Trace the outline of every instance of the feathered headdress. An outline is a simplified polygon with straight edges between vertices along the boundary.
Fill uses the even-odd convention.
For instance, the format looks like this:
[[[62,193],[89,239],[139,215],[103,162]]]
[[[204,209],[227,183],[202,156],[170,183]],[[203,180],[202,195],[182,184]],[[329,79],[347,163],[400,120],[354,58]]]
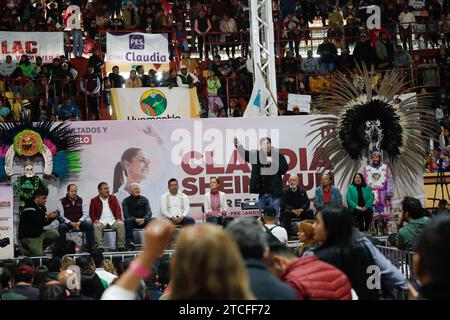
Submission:
[[[80,149],[80,145],[76,135],[70,130],[70,122],[64,122],[60,123],[55,126],[53,121],[33,123],[29,121],[14,122],[0,123],[0,181],[4,180],[14,174],[13,169],[13,162],[16,155],[22,157],[32,157],[40,153],[44,159],[44,174],[57,176],[62,182],[70,173],[78,173],[81,169],[79,153]]]
[[[373,77],[363,65],[362,69],[358,67],[359,85],[352,82],[345,74],[337,73],[337,78],[318,100],[320,113],[333,116],[327,116],[309,121],[310,125],[318,127],[307,135],[312,137],[311,143],[320,137],[324,131],[330,133],[315,144],[314,148],[324,148],[322,155],[328,157],[334,165],[334,173],[341,172],[341,177],[337,184],[341,186],[344,181],[349,181],[361,168],[363,157],[368,157],[370,152],[377,151],[381,153],[384,159],[389,161],[390,169],[397,182],[405,186],[417,184],[417,174],[422,174],[422,168],[426,160],[426,154],[429,138],[436,132],[437,124],[434,119],[434,113],[430,112],[431,96],[427,94],[412,95],[400,102],[396,100],[405,90],[405,75],[393,70],[386,73],[382,79],[377,93],[373,92]]]

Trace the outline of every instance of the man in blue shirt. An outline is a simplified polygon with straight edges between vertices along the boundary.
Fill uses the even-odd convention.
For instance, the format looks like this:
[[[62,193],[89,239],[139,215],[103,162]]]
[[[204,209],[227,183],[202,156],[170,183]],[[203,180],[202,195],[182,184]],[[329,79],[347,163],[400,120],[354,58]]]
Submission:
[[[11,110],[7,107],[3,105],[2,101],[0,99],[0,122],[3,122],[8,120],[11,114]]]
[[[60,120],[68,120],[66,119],[76,120],[80,118],[80,112],[79,107],[72,103],[72,99],[69,97],[65,99],[65,104],[60,107],[58,111],[58,116]]]

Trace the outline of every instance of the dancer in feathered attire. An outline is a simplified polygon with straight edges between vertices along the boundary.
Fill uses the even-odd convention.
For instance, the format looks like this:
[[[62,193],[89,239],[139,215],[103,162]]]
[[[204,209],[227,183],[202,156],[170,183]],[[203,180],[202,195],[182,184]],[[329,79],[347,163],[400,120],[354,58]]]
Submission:
[[[337,73],[336,78],[319,98],[318,104],[320,113],[327,115],[310,121],[311,125],[316,127],[309,133],[312,142],[319,138],[324,131],[332,132],[316,143],[314,148],[324,147],[326,151],[322,155],[328,157],[334,165],[334,173],[342,173],[337,185],[341,187],[366,165],[366,176],[373,189],[381,188],[377,194],[378,199],[375,203],[374,212],[386,212],[387,202],[394,192],[398,194],[399,186],[406,192],[412,191],[412,187],[417,184],[417,176],[422,175],[422,164],[426,161],[429,137],[433,136],[436,131],[437,127],[433,112],[430,112],[431,97],[426,94],[419,94],[409,97],[398,103],[397,97],[405,92],[406,87],[405,76],[395,70],[387,72],[382,79],[377,94],[372,91],[372,76],[364,66],[358,69],[360,77],[364,79],[364,85],[355,86],[350,78],[342,73]],[[368,165],[371,154],[377,157],[378,164]]]
[[[70,128],[70,122],[62,122],[56,125],[53,121],[33,123],[29,121],[0,123],[0,181],[6,180],[14,174],[14,158],[17,157],[24,159],[30,164],[40,155],[44,160],[44,175],[52,175],[57,177],[62,183],[70,174],[81,172],[80,158],[79,154],[80,148],[80,144],[77,135]]]

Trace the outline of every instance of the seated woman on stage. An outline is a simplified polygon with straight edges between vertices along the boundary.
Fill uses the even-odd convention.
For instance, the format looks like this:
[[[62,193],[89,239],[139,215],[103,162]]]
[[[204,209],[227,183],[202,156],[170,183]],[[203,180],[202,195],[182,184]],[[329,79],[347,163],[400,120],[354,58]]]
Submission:
[[[219,191],[220,187],[220,180],[215,177],[210,177],[210,192],[207,192],[204,197],[204,211],[206,215],[206,221],[211,223],[222,224],[222,220],[226,215],[228,207],[227,204],[226,197],[224,192]]]
[[[367,185],[362,174],[358,173],[353,177],[352,184],[349,185],[347,190],[346,197],[349,210],[352,215],[354,219],[356,224],[361,232],[367,232],[369,228],[372,221],[373,211],[372,209],[374,198],[371,188]]]

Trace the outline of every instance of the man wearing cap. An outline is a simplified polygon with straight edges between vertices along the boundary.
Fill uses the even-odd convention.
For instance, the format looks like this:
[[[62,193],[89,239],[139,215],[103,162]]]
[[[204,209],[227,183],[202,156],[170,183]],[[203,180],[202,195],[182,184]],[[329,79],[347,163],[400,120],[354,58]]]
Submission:
[[[185,65],[182,65],[177,75],[177,86],[179,87],[190,88],[194,88],[199,81],[199,79],[194,74],[190,73]]]
[[[31,102],[27,99],[23,99],[21,103],[20,120],[23,121],[30,121],[31,117]]]
[[[39,289],[33,287],[32,284],[35,272],[32,266],[23,264],[18,267],[16,271],[14,279],[15,281],[15,285],[11,291],[13,294],[20,295],[32,300],[39,300],[39,293],[40,293]]]
[[[59,235],[57,231],[53,229],[44,230],[44,226],[48,225],[57,218],[56,212],[48,212],[45,206],[49,190],[42,188],[36,191],[32,200],[26,204],[20,216],[19,229],[19,238],[25,255],[30,256],[44,256],[44,246],[53,244],[58,239]]]
[[[371,153],[371,163],[365,167],[363,173],[366,183],[370,186],[374,196],[374,202],[373,209],[374,215],[382,216],[380,217],[383,218],[389,213],[391,207],[390,200],[393,196],[393,178],[389,166],[382,163],[381,154],[378,150]]]

